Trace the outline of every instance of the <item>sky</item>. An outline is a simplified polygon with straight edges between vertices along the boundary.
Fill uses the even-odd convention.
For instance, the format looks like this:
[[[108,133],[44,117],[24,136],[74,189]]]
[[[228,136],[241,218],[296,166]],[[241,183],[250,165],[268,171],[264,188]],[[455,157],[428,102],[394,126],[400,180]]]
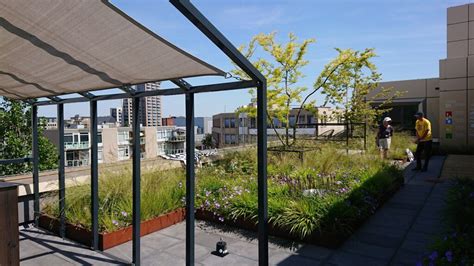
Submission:
[[[469,3],[469,1],[449,0],[431,0],[427,1],[405,0],[324,0],[195,0],[192,1],[211,22],[236,46],[248,43],[253,36],[260,33],[277,32],[278,40],[284,42],[291,31],[301,40],[313,38],[317,41],[309,47],[306,59],[311,62],[302,70],[305,76],[298,85],[310,87],[326,63],[336,56],[335,48],[349,48],[361,50],[374,47],[378,56],[374,61],[384,81],[437,77],[439,60],[446,57],[446,7]],[[111,0],[111,2],[137,21],[177,46],[207,62],[227,72],[234,69],[229,59],[216,47],[166,0]],[[195,116],[209,116],[223,112],[233,112],[237,107],[250,103],[250,96],[247,90],[199,94],[195,96]],[[163,117],[184,115],[184,96],[168,96],[162,98]],[[76,114],[89,115],[88,103],[65,105],[65,116],[69,117]],[[110,108],[120,106],[120,100],[99,102],[99,115],[108,115]],[[194,85],[227,82],[222,78],[194,78],[186,80]],[[41,116],[56,116],[56,109],[52,106],[38,108]],[[162,87],[172,87],[171,83],[163,83]],[[321,97],[316,96],[316,102],[322,104]]]

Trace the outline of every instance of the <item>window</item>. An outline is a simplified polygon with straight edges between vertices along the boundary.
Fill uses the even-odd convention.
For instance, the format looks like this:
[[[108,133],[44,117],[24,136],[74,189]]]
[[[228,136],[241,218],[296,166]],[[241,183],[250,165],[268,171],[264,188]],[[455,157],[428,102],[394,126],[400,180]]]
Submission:
[[[89,134],[87,133],[80,133],[80,142],[88,142],[89,140]]]
[[[314,116],[312,115],[307,115],[307,123],[310,124],[314,124],[315,123],[314,118]]]
[[[118,132],[118,142],[121,143],[128,143],[129,139],[129,135],[128,131],[122,131]]]
[[[118,154],[119,160],[121,160],[128,159],[129,157],[129,147],[127,146],[123,146],[118,148]]]
[[[73,137],[71,133],[66,133],[64,136],[64,141],[65,143],[69,143],[73,142]]]
[[[99,149],[98,152],[98,161],[102,161],[103,159],[103,153],[102,149]]]
[[[296,126],[295,125],[295,121],[296,119],[294,115],[291,115],[289,118],[289,123],[290,127]]]
[[[97,141],[98,143],[102,143],[102,133],[98,133],[97,137]]]
[[[226,134],[224,135],[225,141],[224,139],[226,145],[227,144],[236,144],[237,142],[237,136],[234,134]]]
[[[236,126],[236,119],[234,118],[227,118],[224,120],[225,128],[235,128]]]

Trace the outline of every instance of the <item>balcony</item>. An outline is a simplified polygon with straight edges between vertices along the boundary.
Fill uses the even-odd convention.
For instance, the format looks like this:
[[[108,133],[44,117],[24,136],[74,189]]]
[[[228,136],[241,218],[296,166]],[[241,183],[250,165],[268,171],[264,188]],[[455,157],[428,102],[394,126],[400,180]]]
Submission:
[[[81,160],[66,160],[66,167],[78,167],[85,166],[89,165],[89,161],[88,159],[85,159]]]
[[[89,142],[87,141],[83,142],[65,142],[64,145],[66,150],[77,149],[88,149],[89,147]]]
[[[168,142],[185,142],[186,138],[186,136],[177,136],[175,137],[171,137],[166,140]]]

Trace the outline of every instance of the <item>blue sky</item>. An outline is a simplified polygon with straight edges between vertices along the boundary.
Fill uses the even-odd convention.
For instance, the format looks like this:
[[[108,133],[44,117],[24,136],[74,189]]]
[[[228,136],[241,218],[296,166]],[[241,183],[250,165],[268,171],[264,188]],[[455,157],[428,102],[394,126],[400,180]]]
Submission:
[[[446,57],[446,7],[468,3],[468,1],[448,0],[417,1],[413,0],[333,0],[329,1],[311,0],[194,0],[193,2],[224,34],[235,45],[247,43],[255,34],[276,31],[280,40],[285,40],[288,33],[293,31],[300,39],[313,38],[317,40],[310,47],[306,58],[311,62],[303,70],[306,76],[299,85],[310,87],[325,64],[336,55],[335,47],[356,49],[375,48],[378,55],[375,61],[385,81],[403,79],[438,77],[438,60]],[[229,60],[166,0],[112,0],[113,3],[136,20],[181,48],[225,71],[230,71],[232,67]],[[246,90],[237,91],[201,94],[196,96],[195,112],[196,116],[211,116],[219,112],[230,111],[249,102],[250,97]],[[163,116],[176,115],[184,115],[184,96],[172,96],[162,98]],[[88,115],[88,104],[69,104],[65,109],[66,118],[75,114]],[[99,102],[99,115],[106,115],[111,107],[120,106],[120,101]],[[214,82],[223,82],[222,78],[199,78],[187,80],[193,84],[200,84]],[[56,112],[54,107],[40,107],[40,115],[55,116]],[[162,86],[172,86],[167,83]]]

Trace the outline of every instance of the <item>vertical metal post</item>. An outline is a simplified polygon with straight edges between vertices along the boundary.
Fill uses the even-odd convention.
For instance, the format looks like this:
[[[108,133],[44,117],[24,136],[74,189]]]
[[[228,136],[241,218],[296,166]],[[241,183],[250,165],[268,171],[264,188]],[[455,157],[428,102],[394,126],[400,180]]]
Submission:
[[[61,102],[57,106],[58,125],[59,143],[59,166],[58,170],[59,188],[59,200],[60,222],[60,228],[59,233],[62,238],[65,238],[65,210],[66,206],[65,199],[65,159],[64,136],[64,106]]]
[[[91,169],[91,212],[92,236],[93,234],[92,243],[92,247],[94,250],[98,250],[99,235],[98,222],[98,203],[99,199],[98,194],[98,142],[97,107],[97,101],[92,100],[90,103],[90,107],[91,127],[90,131],[91,137]]]
[[[267,93],[266,81],[262,80],[257,88],[257,124],[258,138],[257,142],[258,166],[258,224],[259,266],[268,265],[268,224],[267,179],[267,100],[266,92]]]
[[[349,121],[346,121],[346,153],[349,154]]]
[[[194,247],[194,230],[195,224],[194,207],[195,185],[195,155],[194,148],[195,150],[194,127],[194,93],[188,93],[185,95],[186,113],[186,265],[190,266],[194,265],[195,250]]]
[[[365,121],[364,124],[364,151],[368,150],[367,149],[367,121]]]
[[[140,213],[140,198],[141,200],[140,191],[140,155],[141,151],[140,142],[140,121],[139,116],[140,102],[140,98],[134,96],[132,99],[133,125],[133,182],[132,186],[133,188],[133,206],[132,223],[133,227],[132,260],[133,265],[140,265],[140,224],[141,220]]]
[[[37,116],[38,112],[38,108],[35,104],[32,107],[32,146],[33,168],[33,179],[34,201],[34,218],[35,226],[38,227],[38,220],[40,212],[39,201],[39,148],[38,137],[39,139],[38,132],[38,118]]]

